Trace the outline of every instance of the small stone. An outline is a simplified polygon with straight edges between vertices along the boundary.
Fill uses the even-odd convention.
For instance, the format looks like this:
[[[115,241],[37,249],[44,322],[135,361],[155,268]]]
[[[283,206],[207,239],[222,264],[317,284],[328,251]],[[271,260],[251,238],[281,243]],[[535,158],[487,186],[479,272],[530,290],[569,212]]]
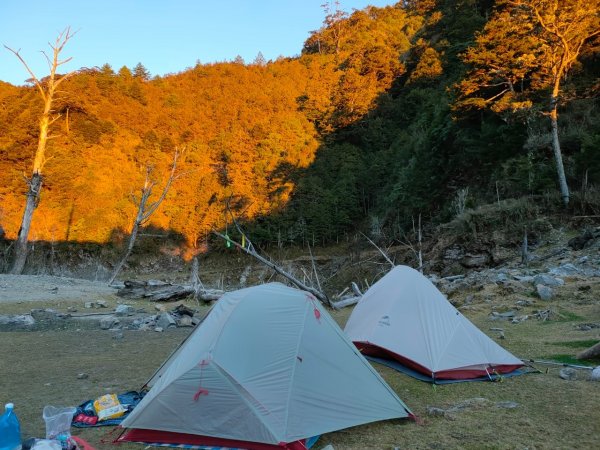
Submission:
[[[119,304],[115,309],[115,313],[119,316],[126,316],[124,315],[130,316],[134,314],[135,314],[135,308],[129,305],[123,304]]]
[[[535,300],[527,299],[520,299],[515,302],[516,305],[519,306],[523,307],[524,306],[532,306],[535,304]]]
[[[119,340],[124,338],[124,334],[121,332],[117,332],[113,334],[112,339]]]
[[[533,284],[536,285],[542,285],[552,287],[560,286],[564,285],[564,280],[557,278],[544,274],[539,274],[541,275],[536,275],[533,280]]]
[[[89,378],[89,375],[86,373],[80,373],[77,375],[77,379],[85,379]]]
[[[85,302],[84,304],[84,308],[89,309],[93,308],[95,304],[94,302]]]
[[[502,402],[497,402],[495,405],[496,408],[511,409],[517,408],[519,405],[520,407],[519,403],[512,401],[500,401]]]
[[[77,312],[77,308],[73,306],[69,306],[67,309],[68,312]]]
[[[165,307],[161,304],[155,303],[154,306],[155,310],[160,311],[158,312],[163,312],[165,311]]]
[[[100,328],[104,330],[107,330],[113,327],[113,325],[117,324],[120,322],[115,317],[111,316],[107,317],[105,317],[100,320]]]
[[[157,332],[162,332],[164,331],[162,327],[157,326],[157,327],[154,328],[154,331]]]
[[[539,284],[536,285],[536,290],[538,295],[542,300],[547,301],[551,300],[553,296],[553,292],[551,288],[545,285]]]
[[[436,407],[428,406],[427,409],[427,414],[431,416],[442,416],[442,417],[446,415],[446,410]]]
[[[175,320],[171,315],[171,314],[165,312],[165,313],[161,314],[157,321],[157,326],[166,329],[170,327],[174,327],[178,326]]]
[[[569,381],[573,381],[577,379],[577,372],[575,369],[571,368],[564,368],[560,370],[559,377],[562,379]]]
[[[177,326],[180,327],[189,327],[193,326],[193,318],[187,315],[182,315],[177,321]]]
[[[596,366],[592,371],[590,378],[591,381],[600,381],[600,366]]]
[[[107,308],[107,302],[104,300],[100,300],[96,301],[96,308]]]

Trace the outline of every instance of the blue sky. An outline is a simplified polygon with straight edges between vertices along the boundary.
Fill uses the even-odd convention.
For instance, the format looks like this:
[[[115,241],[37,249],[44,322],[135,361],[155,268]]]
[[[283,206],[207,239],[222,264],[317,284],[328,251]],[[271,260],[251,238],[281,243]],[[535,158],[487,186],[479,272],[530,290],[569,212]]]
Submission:
[[[17,85],[23,84],[28,75],[21,63],[3,45],[18,50],[37,76],[42,77],[48,74],[47,63],[40,51],[50,52],[48,42],[54,42],[59,33],[68,26],[78,31],[62,53],[63,57],[73,57],[72,61],[62,67],[64,72],[82,67],[93,67],[109,63],[116,71],[124,65],[132,68],[140,61],[153,76],[179,72],[200,62],[231,61],[239,54],[247,62],[252,62],[260,50],[267,60],[283,56],[294,56],[299,54],[310,31],[320,28],[325,14],[321,6],[326,0],[45,0],[0,0],[0,80]],[[340,0],[341,9],[350,12],[368,5],[383,6],[396,3],[392,0]]]

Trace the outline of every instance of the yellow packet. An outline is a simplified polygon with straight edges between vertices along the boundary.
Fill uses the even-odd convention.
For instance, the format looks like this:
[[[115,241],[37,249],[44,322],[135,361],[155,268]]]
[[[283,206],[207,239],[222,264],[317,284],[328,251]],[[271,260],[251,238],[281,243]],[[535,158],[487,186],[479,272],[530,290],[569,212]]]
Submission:
[[[116,394],[106,394],[96,399],[93,404],[99,421],[117,418],[123,416],[126,411],[125,407],[120,403]]]

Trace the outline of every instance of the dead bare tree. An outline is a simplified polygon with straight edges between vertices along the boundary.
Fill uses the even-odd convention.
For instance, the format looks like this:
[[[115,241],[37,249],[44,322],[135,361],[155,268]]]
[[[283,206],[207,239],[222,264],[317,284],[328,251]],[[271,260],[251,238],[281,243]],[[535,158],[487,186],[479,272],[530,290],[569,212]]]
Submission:
[[[52,57],[42,52],[47,61],[50,73],[47,77],[40,79],[33,73],[29,66],[20,54],[20,50],[15,50],[4,45],[6,49],[13,53],[22,63],[31,77],[32,82],[39,92],[44,102],[44,109],[40,118],[38,144],[34,159],[32,174],[30,178],[25,178],[28,188],[26,196],[26,204],[15,247],[15,255],[11,271],[14,274],[21,274],[26,262],[28,250],[28,238],[34,211],[38,205],[43,182],[42,171],[46,161],[46,148],[48,140],[52,138],[49,131],[51,125],[60,118],[60,114],[56,114],[53,109],[53,104],[56,99],[57,87],[76,72],[70,72],[64,75],[57,74],[58,68],[69,62],[72,58],[60,60],[59,56],[67,43],[75,34],[68,26],[56,39],[54,44],[48,44],[52,50]]]
[[[377,249],[391,266],[392,268],[395,267],[395,264],[384,250],[383,250],[373,241],[367,236],[363,233],[361,233],[365,239]]]
[[[115,267],[112,275],[108,283],[112,284],[120,272],[127,259],[130,255],[133,249],[140,227],[146,224],[152,215],[164,200],[174,180],[180,177],[183,174],[175,175],[179,153],[177,149],[174,154],[169,176],[159,198],[153,202],[149,202],[153,190],[156,186],[157,182],[152,180],[152,176],[153,168],[149,164],[146,168],[146,175],[144,185],[141,189],[139,197],[132,195],[133,201],[138,206],[137,213],[132,228],[125,253]]]

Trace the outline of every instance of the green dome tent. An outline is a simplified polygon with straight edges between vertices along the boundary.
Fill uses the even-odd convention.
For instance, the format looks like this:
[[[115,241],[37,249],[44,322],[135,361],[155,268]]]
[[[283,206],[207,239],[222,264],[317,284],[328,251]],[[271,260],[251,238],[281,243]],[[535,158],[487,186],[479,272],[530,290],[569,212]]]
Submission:
[[[215,445],[253,449],[305,448],[306,440],[318,435],[369,422],[410,416],[410,411],[354,346],[335,322],[311,294],[275,282],[225,294],[179,349],[170,357],[149,383],[151,389],[121,425],[127,430],[118,440],[157,443],[201,445]]]

